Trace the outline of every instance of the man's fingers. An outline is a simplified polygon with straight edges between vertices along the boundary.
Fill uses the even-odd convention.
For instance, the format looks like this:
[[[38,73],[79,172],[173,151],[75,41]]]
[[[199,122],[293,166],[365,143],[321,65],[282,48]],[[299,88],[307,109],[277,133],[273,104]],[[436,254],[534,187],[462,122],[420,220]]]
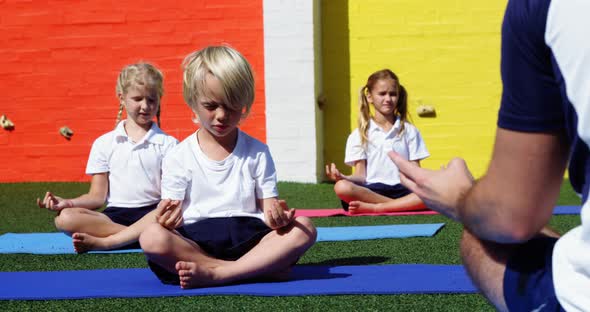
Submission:
[[[398,168],[400,172],[404,174],[407,178],[415,181],[417,176],[423,169],[411,162],[405,159],[397,153],[390,151],[388,155]]]
[[[419,196],[420,192],[418,185],[412,180],[407,177],[404,173],[400,172],[400,180],[401,184],[405,186],[407,188],[413,193],[414,193]]]
[[[460,158],[453,158],[449,163],[447,167],[448,168],[457,168],[465,173],[468,178],[472,181],[474,181],[475,180],[466,163],[464,159]]]

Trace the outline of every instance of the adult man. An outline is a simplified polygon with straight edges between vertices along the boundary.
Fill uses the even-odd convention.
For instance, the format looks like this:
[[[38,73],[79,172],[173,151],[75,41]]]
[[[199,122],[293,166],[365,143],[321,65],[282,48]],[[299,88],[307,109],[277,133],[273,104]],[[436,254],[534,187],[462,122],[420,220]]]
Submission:
[[[462,257],[469,274],[485,296],[500,310],[527,311],[590,310],[590,204],[587,200],[590,181],[590,166],[588,147],[590,139],[590,37],[584,34],[590,27],[590,19],[586,15],[590,10],[590,0],[513,0],[508,3],[502,29],[502,66],[503,92],[493,155],[487,173],[475,183],[462,159],[454,159],[438,172],[416,167],[395,154],[389,154],[402,173],[402,183],[423,199],[428,206],[464,224],[465,229],[461,244]],[[546,234],[545,227],[551,217],[568,160],[570,179],[575,190],[583,195],[582,225],[568,232],[558,239]]]

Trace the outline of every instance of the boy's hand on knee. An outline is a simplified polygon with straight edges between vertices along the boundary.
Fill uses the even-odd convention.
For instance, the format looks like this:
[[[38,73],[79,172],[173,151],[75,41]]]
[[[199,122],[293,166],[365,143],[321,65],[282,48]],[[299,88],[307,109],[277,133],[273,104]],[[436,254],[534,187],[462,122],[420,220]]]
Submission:
[[[169,230],[173,230],[181,226],[183,222],[182,211],[179,200],[164,199],[160,203],[157,208],[159,210],[156,216],[156,221],[161,225]]]
[[[284,200],[274,200],[269,208],[265,210],[265,219],[268,226],[272,229],[278,229],[288,225],[294,220],[295,214],[295,208],[290,209],[287,204]]]

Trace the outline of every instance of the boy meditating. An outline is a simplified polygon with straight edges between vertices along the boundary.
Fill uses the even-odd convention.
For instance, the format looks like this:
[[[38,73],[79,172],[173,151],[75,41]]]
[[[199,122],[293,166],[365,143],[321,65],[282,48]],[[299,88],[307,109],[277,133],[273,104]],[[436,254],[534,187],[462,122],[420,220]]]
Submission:
[[[294,216],[294,209],[289,209],[284,201],[278,199],[275,167],[267,146],[240,130],[238,126],[248,113],[254,99],[254,80],[250,65],[240,53],[226,46],[211,46],[190,54],[184,62],[183,96],[194,114],[194,122],[199,124],[199,129],[174,148],[164,160],[162,171],[162,201],[158,207],[157,222],[150,225],[141,233],[139,241],[148,259],[149,266],[163,283],[179,284],[183,288],[189,288],[225,284],[255,278],[288,278],[289,270],[316,240],[316,230],[309,218]]]

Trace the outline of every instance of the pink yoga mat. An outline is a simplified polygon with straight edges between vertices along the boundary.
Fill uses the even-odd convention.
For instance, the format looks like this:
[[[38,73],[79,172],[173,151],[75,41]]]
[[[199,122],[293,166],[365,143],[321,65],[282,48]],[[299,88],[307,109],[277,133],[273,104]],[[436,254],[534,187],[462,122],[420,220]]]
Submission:
[[[345,211],[341,208],[337,208],[333,209],[296,209],[296,216],[319,217],[342,216],[396,216],[419,215],[433,215],[438,214],[437,212],[430,210],[408,211],[402,212],[389,212],[371,213],[351,214]],[[555,215],[573,215],[580,214],[581,210],[581,206],[555,206],[553,213]]]
[[[317,217],[343,216],[396,216],[419,215],[433,215],[438,213],[431,210],[396,212],[389,212],[369,213],[351,214],[341,208],[337,208],[333,209],[296,209],[296,216]]]

